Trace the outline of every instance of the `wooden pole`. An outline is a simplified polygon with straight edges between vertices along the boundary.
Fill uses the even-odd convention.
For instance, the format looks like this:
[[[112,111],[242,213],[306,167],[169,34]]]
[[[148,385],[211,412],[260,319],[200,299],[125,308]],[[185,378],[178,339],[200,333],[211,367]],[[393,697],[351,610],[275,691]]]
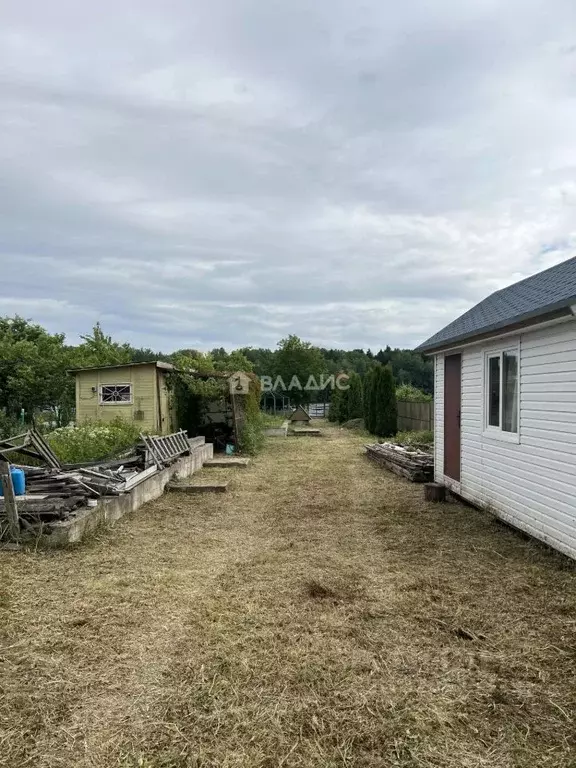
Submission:
[[[18,541],[20,536],[20,529],[17,508],[9,464],[4,461],[0,461],[0,477],[2,484],[6,514],[8,519],[10,536],[13,540]]]
[[[426,501],[441,502],[445,501],[445,496],[446,490],[444,486],[438,483],[433,482],[429,483],[426,483],[424,487]]]

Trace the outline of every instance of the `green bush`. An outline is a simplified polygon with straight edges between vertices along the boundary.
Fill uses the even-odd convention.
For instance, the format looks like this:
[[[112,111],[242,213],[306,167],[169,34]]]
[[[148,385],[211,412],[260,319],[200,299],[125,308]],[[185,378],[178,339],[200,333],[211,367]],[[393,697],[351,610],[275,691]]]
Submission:
[[[347,414],[345,420],[360,419],[363,417],[363,392],[362,381],[359,375],[355,372],[350,374],[348,395],[347,402]]]
[[[426,393],[410,384],[404,384],[396,388],[396,397],[397,401],[424,402],[429,402],[433,399],[432,395]]]
[[[371,433],[380,437],[388,437],[394,435],[397,430],[397,408],[395,383],[390,366],[377,365],[366,375],[364,383],[364,417],[366,429]]]
[[[28,425],[23,425],[19,419],[12,415],[8,415],[2,410],[0,410],[0,438],[8,438],[15,435],[20,434],[28,429]]]
[[[80,425],[60,428],[48,434],[46,438],[51,447],[62,463],[78,463],[102,460],[113,457],[137,443],[139,439],[140,427],[119,417],[111,422],[85,422]]]
[[[286,420],[287,417],[285,415],[261,412],[261,423],[263,428],[270,428],[281,427]]]
[[[236,407],[242,410],[243,414],[239,431],[239,443],[238,447],[241,453],[251,455],[255,455],[261,451],[265,441],[263,432],[265,423],[263,414],[260,409],[260,403],[261,389],[259,380],[255,374],[249,373],[250,383],[248,393],[237,397],[237,402]]]
[[[335,423],[340,422],[341,398],[342,392],[339,388],[332,389],[331,397],[328,414],[328,421]]]
[[[328,416],[328,420],[332,422],[343,423],[349,419],[349,398],[350,390],[336,387],[332,392]]]
[[[363,392],[363,406],[365,427],[368,432],[374,434],[375,428],[374,415],[376,411],[375,394],[374,390],[375,370],[373,367],[366,375],[364,379]]]
[[[395,435],[397,431],[397,412],[396,389],[391,367],[388,365],[376,368],[375,390],[377,397],[377,408],[375,422],[376,435],[383,437],[389,437]]]
[[[239,446],[241,453],[253,456],[259,453],[264,445],[263,421],[251,420],[244,424],[241,434]]]

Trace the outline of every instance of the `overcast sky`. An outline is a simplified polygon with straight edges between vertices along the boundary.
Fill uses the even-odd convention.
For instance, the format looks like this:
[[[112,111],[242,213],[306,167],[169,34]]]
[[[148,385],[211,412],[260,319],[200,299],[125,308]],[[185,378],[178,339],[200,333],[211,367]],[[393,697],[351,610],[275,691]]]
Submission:
[[[98,320],[116,339],[167,351],[182,347],[272,346],[290,332],[324,346],[349,347],[414,346],[493,290],[576,254],[576,2],[570,0],[418,0],[396,3],[379,0],[100,0],[96,4],[71,0],[3,0],[0,11],[0,314],[22,314],[75,341]]]

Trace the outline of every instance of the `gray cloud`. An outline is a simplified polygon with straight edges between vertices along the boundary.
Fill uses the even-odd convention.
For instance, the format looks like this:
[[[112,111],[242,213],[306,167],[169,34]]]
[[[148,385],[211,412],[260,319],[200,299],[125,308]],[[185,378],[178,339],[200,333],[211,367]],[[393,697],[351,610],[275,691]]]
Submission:
[[[194,7],[182,0],[114,3],[106,0],[90,9],[67,0],[6,3],[0,12],[0,313],[21,313],[75,340],[99,318],[108,333],[131,342],[168,350],[183,346],[271,345],[291,331],[325,346],[415,345],[493,289],[576,254],[576,105],[573,96],[576,9],[566,0],[492,0],[416,2],[393,8],[375,0],[361,2],[220,0]]]

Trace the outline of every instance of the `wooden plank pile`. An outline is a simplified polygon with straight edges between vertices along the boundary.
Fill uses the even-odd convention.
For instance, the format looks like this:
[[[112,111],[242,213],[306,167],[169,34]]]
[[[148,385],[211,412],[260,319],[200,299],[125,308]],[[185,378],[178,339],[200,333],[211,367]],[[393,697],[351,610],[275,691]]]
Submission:
[[[0,456],[4,457],[11,453],[17,452],[19,454],[40,460],[49,467],[56,468],[60,468],[60,462],[50,447],[41,434],[34,429],[31,429],[26,432],[16,436],[0,440]]]
[[[388,443],[378,443],[365,446],[368,458],[412,482],[428,482],[433,479],[434,469],[434,463],[432,453],[415,448]]]
[[[13,496],[9,492],[6,497],[0,496],[0,539],[7,533],[14,539],[16,531],[34,531],[53,521],[70,519],[82,508],[104,496],[117,496],[129,491],[192,449],[185,431],[165,436],[142,436],[144,444],[139,452],[136,447],[130,456],[106,462],[62,466],[44,438],[33,429],[25,433],[0,441],[0,463],[4,468],[2,485],[12,489],[9,466],[5,463],[10,454],[28,456],[42,462],[45,466],[12,465],[24,470],[26,482],[26,496]]]

